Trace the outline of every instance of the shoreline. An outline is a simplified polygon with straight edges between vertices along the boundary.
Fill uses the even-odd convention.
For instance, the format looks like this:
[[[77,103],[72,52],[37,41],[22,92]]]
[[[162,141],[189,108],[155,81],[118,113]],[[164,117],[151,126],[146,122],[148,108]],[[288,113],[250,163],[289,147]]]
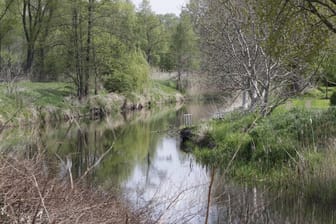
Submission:
[[[70,120],[85,119],[95,120],[118,113],[126,113],[134,111],[149,110],[155,107],[165,104],[180,103],[184,102],[185,97],[173,88],[163,89],[168,87],[156,83],[157,87],[151,87],[147,92],[142,94],[136,93],[123,94],[111,93],[103,93],[96,95],[92,95],[80,102],[73,96],[71,92],[64,93],[59,90],[61,88],[69,88],[66,83],[35,83],[19,82],[18,85],[28,85],[33,87],[26,87],[19,90],[13,95],[6,94],[4,89],[0,99],[0,106],[2,106],[2,110],[0,110],[0,130],[7,128],[25,126],[35,124],[57,122],[65,122]],[[39,96],[44,102],[40,104],[39,99],[32,99],[34,95],[43,91]],[[55,92],[55,95],[46,96],[50,92]],[[25,94],[31,94],[28,96],[21,96]],[[50,85],[57,85],[57,88]]]
[[[43,163],[44,155],[40,154],[31,159],[6,156],[0,157],[1,164],[0,175],[0,206],[2,211],[0,215],[0,219],[5,223],[36,223],[100,223],[104,222],[113,223],[140,223],[143,221],[147,221],[148,217],[141,211],[141,215],[139,218],[140,211],[136,211],[131,208],[114,193],[107,193],[87,186],[79,181],[73,182],[70,175],[63,177],[72,181],[65,181],[57,177],[46,173],[43,168]]]

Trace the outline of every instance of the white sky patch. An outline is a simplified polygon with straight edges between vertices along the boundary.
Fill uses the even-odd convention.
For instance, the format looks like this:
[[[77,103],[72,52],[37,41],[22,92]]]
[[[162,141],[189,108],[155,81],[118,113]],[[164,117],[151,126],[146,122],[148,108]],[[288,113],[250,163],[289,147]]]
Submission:
[[[175,13],[173,14],[179,15],[183,6],[185,6],[188,1],[189,0],[150,0],[150,2],[152,10],[158,14]],[[133,3],[138,7],[142,0],[132,0]]]

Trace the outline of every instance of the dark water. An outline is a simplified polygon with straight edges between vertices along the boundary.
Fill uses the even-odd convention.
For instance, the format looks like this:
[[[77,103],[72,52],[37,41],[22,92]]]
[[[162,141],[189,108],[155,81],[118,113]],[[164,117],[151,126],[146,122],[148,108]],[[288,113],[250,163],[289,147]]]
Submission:
[[[106,191],[116,191],[131,204],[133,208],[152,211],[151,218],[159,223],[204,223],[207,207],[209,186],[211,171],[195,161],[194,157],[181,151],[178,129],[183,123],[183,114],[191,113],[194,122],[211,117],[218,107],[214,104],[209,105],[189,105],[182,108],[165,109],[149,112],[139,112],[125,116],[120,115],[107,118],[102,121],[59,124],[52,126],[24,128],[7,130],[1,134],[0,150],[10,153],[16,151],[31,157],[37,151],[42,151],[46,149],[50,159],[47,164],[48,168],[54,172],[64,181],[69,181],[67,167],[71,167],[74,178],[82,177],[89,168],[91,170],[85,177],[88,184]],[[299,191],[289,197],[280,192],[271,192],[266,188],[254,188],[233,184],[216,172],[212,191],[210,217],[209,223],[334,223],[334,211],[332,207],[304,202]]]

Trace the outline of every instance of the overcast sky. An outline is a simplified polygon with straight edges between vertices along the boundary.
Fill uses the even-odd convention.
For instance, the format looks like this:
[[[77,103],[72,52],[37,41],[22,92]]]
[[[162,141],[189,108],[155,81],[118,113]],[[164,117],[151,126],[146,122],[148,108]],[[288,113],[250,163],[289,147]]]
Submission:
[[[173,13],[177,15],[179,15],[181,11],[181,7],[185,5],[188,0],[150,0],[151,6],[153,11],[159,14]],[[137,6],[143,1],[141,0],[132,0],[135,4]]]

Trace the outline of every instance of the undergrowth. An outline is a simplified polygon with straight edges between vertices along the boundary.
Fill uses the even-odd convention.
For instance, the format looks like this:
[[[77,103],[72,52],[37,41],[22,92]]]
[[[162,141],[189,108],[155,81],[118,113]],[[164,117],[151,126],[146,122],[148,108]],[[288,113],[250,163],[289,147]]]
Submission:
[[[321,161],[313,158],[324,156],[326,149],[336,134],[336,108],[332,108],[322,111],[313,111],[305,109],[295,109],[278,113],[274,113],[267,117],[256,121],[257,115],[237,113],[229,115],[221,120],[215,120],[210,123],[208,133],[216,142],[216,147],[212,149],[199,148],[195,150],[196,159],[207,165],[218,167],[236,179],[247,181],[245,180],[277,183],[281,181],[287,182],[291,177],[305,175],[305,172],[311,172],[315,164]]]

